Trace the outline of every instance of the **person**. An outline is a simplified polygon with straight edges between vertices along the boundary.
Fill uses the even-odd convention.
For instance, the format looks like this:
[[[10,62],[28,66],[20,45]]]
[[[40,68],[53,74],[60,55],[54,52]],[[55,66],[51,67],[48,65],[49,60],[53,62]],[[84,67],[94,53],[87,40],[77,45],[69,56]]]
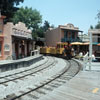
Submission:
[[[83,56],[83,52],[80,52],[79,55],[81,58]]]
[[[75,52],[73,47],[71,50],[72,54],[72,58],[73,57],[75,56]]]
[[[65,49],[66,59],[69,60],[72,58],[71,51],[71,47],[69,41],[67,46],[65,46]]]
[[[92,54],[92,60],[93,62],[97,62],[97,59],[96,59],[94,54]]]

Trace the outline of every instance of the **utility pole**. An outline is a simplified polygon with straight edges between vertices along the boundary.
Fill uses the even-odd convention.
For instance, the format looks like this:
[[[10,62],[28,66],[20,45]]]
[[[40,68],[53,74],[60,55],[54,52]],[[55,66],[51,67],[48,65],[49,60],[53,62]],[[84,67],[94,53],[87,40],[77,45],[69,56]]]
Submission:
[[[91,70],[92,57],[92,32],[88,33],[90,34],[90,39],[89,52],[89,70]]]

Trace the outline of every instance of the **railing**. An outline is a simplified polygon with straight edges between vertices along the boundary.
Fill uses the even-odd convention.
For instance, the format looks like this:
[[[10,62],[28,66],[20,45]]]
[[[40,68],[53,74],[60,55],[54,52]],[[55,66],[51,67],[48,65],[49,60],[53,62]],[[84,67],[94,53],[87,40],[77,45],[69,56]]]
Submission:
[[[74,42],[78,41],[80,42],[83,41],[79,38],[73,38],[75,39],[71,38],[62,38],[61,41],[64,42],[69,41]]]
[[[88,62],[89,60],[88,52],[87,51],[86,55],[83,56],[83,70],[85,70]]]
[[[33,50],[35,51],[31,51],[31,56],[35,55],[39,55],[40,53],[40,51],[38,50]]]

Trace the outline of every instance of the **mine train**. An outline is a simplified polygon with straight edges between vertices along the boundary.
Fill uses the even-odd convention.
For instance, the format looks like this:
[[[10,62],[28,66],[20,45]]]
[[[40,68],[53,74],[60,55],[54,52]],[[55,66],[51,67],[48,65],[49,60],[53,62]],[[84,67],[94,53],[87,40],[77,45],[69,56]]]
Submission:
[[[65,47],[69,45],[68,44],[67,42],[59,42],[61,43],[57,43],[56,47],[41,47],[40,49],[40,53],[43,54],[48,55],[61,56],[67,56],[65,52]],[[73,58],[73,52],[71,51],[70,53]]]

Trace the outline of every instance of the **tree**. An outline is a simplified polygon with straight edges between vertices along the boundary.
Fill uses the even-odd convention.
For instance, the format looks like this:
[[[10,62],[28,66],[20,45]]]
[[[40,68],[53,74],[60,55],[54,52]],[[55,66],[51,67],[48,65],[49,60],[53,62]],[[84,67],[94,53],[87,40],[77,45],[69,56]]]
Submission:
[[[93,26],[91,24],[90,29],[93,29]]]
[[[99,21],[95,27],[95,29],[100,29],[100,23]]]
[[[49,27],[50,29],[50,25],[48,21],[45,21],[43,26],[39,27],[37,30],[37,36],[43,38],[45,37],[45,33],[48,29]]]
[[[16,11],[18,10],[18,8],[14,6],[16,6],[20,4],[18,3],[25,1],[23,0],[0,0],[0,8],[1,14],[6,16],[5,22],[11,21],[11,19]]]
[[[53,23],[50,27],[50,23],[47,21],[45,21],[43,25],[43,26],[40,27],[37,32],[38,37],[40,37],[44,38],[45,36],[46,31],[50,28],[54,28],[54,27]]]
[[[38,38],[39,37],[44,38],[45,37],[45,33],[43,27],[41,26],[37,31]]]
[[[43,27],[45,33],[50,27],[50,23],[49,22],[45,20]]]
[[[13,23],[15,24],[19,22],[19,21],[25,23],[28,28],[32,30],[32,33],[33,37],[37,38],[36,37],[38,36],[37,33],[38,30],[42,21],[42,16],[41,16],[39,11],[35,10],[37,9],[32,10],[32,8],[24,7],[26,8],[21,7],[15,14],[13,18],[12,19]]]
[[[45,20],[43,27],[45,33],[49,28],[54,28],[56,27],[52,24],[51,26],[49,22]]]
[[[90,29],[100,29],[100,12],[99,10],[96,17],[98,20],[97,24],[93,27],[91,24]]]
[[[100,11],[98,11],[97,18],[99,22],[100,20]]]
[[[98,11],[97,17],[98,21],[97,25],[95,27],[96,29],[100,29],[100,11]]]

